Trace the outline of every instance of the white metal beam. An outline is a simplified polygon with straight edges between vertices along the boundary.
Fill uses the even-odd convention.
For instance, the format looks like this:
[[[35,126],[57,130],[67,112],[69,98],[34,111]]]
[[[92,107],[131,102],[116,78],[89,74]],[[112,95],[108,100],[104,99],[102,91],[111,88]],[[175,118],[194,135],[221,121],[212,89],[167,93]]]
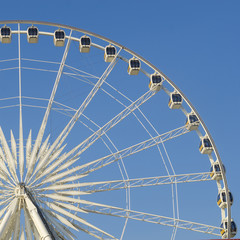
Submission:
[[[172,139],[180,136],[189,132],[190,131],[185,128],[185,126],[178,128],[170,131],[166,133],[160,135],[153,138],[148,139],[144,141],[119,151],[109,155],[93,161],[84,165],[82,165],[81,173],[84,174],[88,174],[86,173],[92,172],[98,169],[108,165],[119,160],[149,148]]]
[[[111,120],[102,127],[95,132],[89,137],[81,143],[74,148],[69,152],[71,155],[76,154],[74,157],[78,156],[82,153],[88,148],[97,140],[108,131],[117,124],[130,114],[132,112],[149,99],[154,95],[156,94],[156,91],[152,91],[150,90],[147,92],[130,105],[117,115]],[[75,170],[73,168],[69,173],[69,174],[75,171],[77,171],[82,168],[86,169],[83,167],[89,168],[89,166],[92,162],[91,163],[81,166],[76,167]],[[43,162],[41,162],[41,165],[43,165]]]
[[[29,165],[26,176],[25,181],[26,182],[32,173],[33,169],[34,169],[35,163],[37,159],[37,153],[41,144],[42,140],[45,130],[50,112],[55,96],[59,83],[63,70],[67,57],[69,50],[71,39],[72,30],[71,30],[67,44],[64,52],[60,66],[58,72],[50,98],[48,104],[44,117],[35,142],[31,155],[29,162]]]
[[[137,144],[124,149],[117,152],[91,162],[74,168],[69,170],[68,169],[65,171],[59,174],[58,175],[56,171],[55,173],[45,177],[45,179],[40,183],[42,184],[58,180],[71,174],[78,171],[78,175],[82,174],[83,176],[88,173],[96,170],[108,165],[121,159],[125,157],[129,156],[138,152],[154,146],[158,144],[177,137],[189,132],[184,126],[179,128],[178,128],[166,133],[160,135]]]
[[[28,166],[31,154],[32,142],[32,130],[30,130],[27,141],[26,146],[26,166],[28,169]]]
[[[130,219],[152,223],[162,225],[184,229],[218,236],[221,236],[220,232],[221,228],[204,224],[172,218],[148,213],[130,210],[115,207],[103,205],[102,207],[97,204],[91,204],[93,205],[79,206],[84,210],[93,213],[106,215],[125,218]],[[175,224],[178,223],[177,225]]]
[[[59,148],[68,135],[78,119],[79,119],[83,112],[91,101],[102,85],[113,69],[116,64],[118,59],[117,57],[121,50],[121,48],[113,60],[108,66],[107,68],[94,86],[88,95],[83,102],[74,115],[63,130],[58,137],[51,146],[48,152],[44,158],[40,161],[35,170],[34,174],[40,170],[41,170],[42,166],[44,166],[50,155],[55,148]]]
[[[12,217],[15,216],[17,207],[18,207],[18,199],[14,198],[16,199],[13,199],[8,208],[0,224],[0,239],[3,240],[4,233],[7,231],[7,227],[8,228]]]
[[[51,185],[46,188],[41,188],[41,190],[52,190],[57,191],[58,194],[73,195],[71,196],[77,195],[81,195],[81,193],[89,193],[102,192],[129,188],[143,187],[163,185],[169,184],[190,183],[206,181],[212,181],[211,177],[209,172],[203,172],[205,173],[182,174],[178,175],[162,176],[144,178],[140,178],[124,180],[107,181],[99,182],[90,182],[76,183],[76,187],[80,187],[81,191],[75,191],[71,190],[75,187],[73,184],[62,184],[64,185],[55,184]]]
[[[76,229],[72,224],[72,223],[53,212],[49,210],[44,210],[44,214],[48,219],[65,237],[67,239],[75,240],[77,237],[70,231],[69,227],[73,226],[75,231]]]
[[[30,217],[28,211],[27,213],[26,205],[23,206],[24,211],[25,225],[25,229],[27,240],[33,240],[32,234],[33,230],[30,223]]]
[[[18,182],[18,178],[16,172],[16,167],[15,162],[12,155],[8,145],[5,137],[1,127],[0,128],[0,138],[4,152],[5,153],[7,162],[14,179],[13,181],[16,183]]]
[[[30,215],[33,222],[41,238],[41,239],[48,240],[52,240],[52,238],[41,217],[39,214],[37,207],[34,204],[28,196],[26,194],[25,201],[26,205],[28,212],[29,210],[29,215]]]
[[[24,170],[24,154],[23,137],[23,130],[22,113],[22,92],[21,67],[21,52],[20,35],[20,22],[18,25],[18,51],[19,69],[19,169],[21,182],[22,182]]]
[[[14,226],[12,223],[13,227],[13,240],[19,240],[20,230],[20,217],[21,209],[17,209],[16,215],[14,220],[15,222]]]
[[[53,210],[51,211],[57,212],[61,214],[66,216],[68,219],[72,219],[92,229],[94,229],[94,231],[96,231],[100,232],[100,233],[108,236],[109,237],[113,239],[117,239],[116,238],[97,227],[89,223],[85,220],[70,212],[62,208],[62,207],[55,204],[54,203],[54,202],[51,203],[49,202],[44,203],[51,209]]]

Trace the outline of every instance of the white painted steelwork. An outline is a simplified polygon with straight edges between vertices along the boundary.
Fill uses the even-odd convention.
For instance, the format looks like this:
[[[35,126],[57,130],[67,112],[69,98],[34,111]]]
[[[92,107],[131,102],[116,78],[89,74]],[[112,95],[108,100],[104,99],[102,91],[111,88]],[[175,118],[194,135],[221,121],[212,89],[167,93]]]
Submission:
[[[18,34],[18,58],[5,60],[10,62],[18,59],[18,67],[9,67],[0,69],[2,71],[18,69],[18,85],[19,95],[17,104],[11,104],[0,108],[19,107],[19,140],[15,138],[11,130],[11,149],[0,126],[0,177],[3,182],[1,183],[0,214],[2,218],[0,225],[0,239],[46,239],[77,239],[76,233],[80,231],[99,239],[119,239],[82,218],[88,213],[101,214],[125,218],[126,220],[120,239],[122,239],[125,231],[127,220],[132,219],[174,227],[171,239],[175,238],[177,228],[221,236],[220,231],[225,239],[234,236],[230,231],[225,231],[231,228],[231,201],[226,193],[226,203],[221,210],[222,221],[225,227],[221,228],[180,219],[178,210],[177,183],[216,181],[219,193],[223,189],[229,192],[224,168],[220,157],[210,133],[195,108],[176,85],[158,69],[146,60],[126,47],[99,35],[80,29],[63,25],[36,21],[0,21],[0,24],[12,25],[6,36],[1,36],[1,41],[10,43],[12,34]],[[165,150],[164,142],[177,138],[194,129],[202,142],[206,135],[211,146],[211,152],[202,144],[201,152],[207,154],[212,165],[217,162],[219,166],[219,171],[210,173],[169,174],[168,167],[166,176],[149,177],[129,179],[126,171],[123,180],[115,180],[96,182],[88,182],[84,180],[90,173],[115,163],[122,162],[122,159],[151,148],[156,145],[160,154],[162,154],[159,145]],[[180,109],[189,118],[190,114],[195,115],[198,120],[195,124],[180,127],[163,134],[157,133],[155,137],[146,130],[150,138],[119,151],[107,135],[108,131],[120,123],[131,113],[145,129],[143,122],[135,112],[140,112],[142,117],[151,125],[139,107],[152,98],[162,88],[170,97],[170,109]],[[115,98],[103,88],[103,84],[113,88],[106,80],[120,59],[128,64],[128,73],[135,76],[140,72],[150,78],[154,75],[145,70],[143,64],[151,68],[151,72],[157,72],[162,81],[157,85],[152,82],[150,89],[135,101],[129,99],[117,90],[118,94],[127,99],[131,104],[127,105],[116,99],[124,108],[120,113],[115,114],[113,118],[102,126],[98,126],[93,120],[84,115],[85,110],[92,101],[98,91],[103,91],[110,97]],[[172,186],[173,210],[174,217],[170,217],[130,210],[130,188],[157,186],[168,184]],[[61,62],[46,62],[44,63],[59,65],[59,71],[34,67],[26,67],[22,65],[23,60],[39,63],[45,61],[35,59],[29,59],[21,57],[21,34],[26,34],[29,42],[36,43],[39,35],[53,37],[55,46],[64,46],[66,38],[67,42]],[[110,62],[100,78],[82,71],[66,64],[71,41],[79,42],[80,52],[89,52],[90,46],[105,51],[104,61]],[[49,99],[22,96],[22,69],[27,70],[57,73],[56,79]],[[87,83],[92,85],[91,90],[80,106],[75,109],[59,103],[55,99],[60,80],[65,75],[76,79],[83,78]],[[102,192],[126,189],[127,200],[126,209],[84,200],[84,197],[93,193]],[[45,112],[36,140],[32,137],[32,131],[28,128],[29,134],[24,146],[23,110],[25,106],[35,108],[43,108]],[[99,139],[105,142],[104,137],[110,141],[115,150],[110,154],[87,163],[80,163],[79,157]],[[80,122],[84,117],[98,130],[92,130],[89,126],[82,122],[92,133],[89,137],[67,150],[64,143],[76,123]],[[43,140],[51,111],[56,111],[71,117],[69,121],[63,127],[52,142],[50,135]],[[21,30],[24,24],[38,25],[39,30],[34,36],[30,36],[27,30]],[[77,32],[91,37],[90,44],[81,45],[81,38],[73,34]],[[57,31],[45,31],[41,26],[55,27],[64,31],[64,35],[55,36]],[[37,101],[47,101],[47,106],[23,103],[23,99],[29,99]],[[107,54],[105,45],[115,48],[115,54]],[[175,102],[171,97],[177,93],[181,97],[181,101]],[[94,42],[94,38],[105,42],[104,46]],[[25,223],[21,225],[20,220],[21,213],[25,218]],[[88,78],[97,79],[97,82],[89,82]],[[169,163],[174,171],[169,157],[166,152]],[[135,65],[131,65],[132,60],[138,61]],[[3,100],[14,100],[14,97],[10,97]],[[128,60],[125,53],[132,55]],[[185,109],[186,105],[190,110]]]

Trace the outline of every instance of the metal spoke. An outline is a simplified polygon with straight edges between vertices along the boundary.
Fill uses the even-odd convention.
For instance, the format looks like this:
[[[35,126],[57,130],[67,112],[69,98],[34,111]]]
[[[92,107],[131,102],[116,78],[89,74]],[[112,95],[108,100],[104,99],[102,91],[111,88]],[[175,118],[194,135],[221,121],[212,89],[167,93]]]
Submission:
[[[11,136],[11,147],[12,153],[14,160],[15,164],[17,165],[17,145],[13,134],[12,130],[10,130]]]
[[[50,224],[55,227],[55,230],[58,236],[61,235],[63,234],[65,237],[68,240],[75,240],[77,238],[65,225],[60,222],[55,214],[48,210],[43,210],[44,215]],[[59,231],[62,233],[62,234],[58,232]],[[57,232],[56,228],[58,230]]]
[[[36,160],[37,156],[37,152],[41,144],[42,140],[45,130],[50,112],[55,96],[59,83],[63,70],[67,57],[69,50],[70,47],[72,30],[71,31],[68,40],[62,59],[58,72],[50,98],[48,104],[44,117],[35,142],[31,155],[29,162],[29,165],[26,176],[25,181],[29,178],[32,173]]]
[[[27,141],[26,146],[26,168],[28,168],[30,158],[31,154],[32,139],[32,131],[30,130]]]
[[[20,24],[18,24],[18,50],[19,68],[19,167],[21,183],[23,179],[24,165],[24,154],[23,137],[23,131],[22,114],[22,90],[21,73],[21,53],[20,36]],[[19,230],[20,232],[20,229]]]
[[[210,234],[218,236],[221,236],[220,232],[221,228],[204,224],[202,224],[194,222],[162,216],[159,215],[136,211],[124,209],[110,206],[92,203],[91,205],[85,204],[81,204],[80,207],[84,210],[93,213],[106,215],[125,218],[130,219],[147,222],[157,224],[184,229],[204,233]],[[177,225],[175,224],[178,223]]]
[[[39,177],[34,180],[32,184],[38,180],[42,177],[46,178],[42,181],[41,181],[40,185],[50,182],[54,181],[58,181],[62,178],[67,176],[75,172],[84,175],[97,170],[108,165],[113,163],[128,156],[132,155],[151,147],[182,135],[189,132],[184,126],[179,128],[178,128],[163,134],[134,145],[122,150],[101,158],[80,166],[78,166],[72,169],[68,170],[67,168],[72,162],[72,160],[76,158],[76,156],[72,159],[65,163],[67,166],[62,165],[55,170],[51,174],[47,175],[49,169],[53,169],[56,164],[52,164],[46,171],[39,175]],[[63,158],[59,158],[56,162],[61,162],[66,159],[72,154],[73,150],[68,153],[68,154],[63,156]],[[59,174],[57,173],[66,168],[67,170]]]
[[[1,178],[5,180],[6,182],[8,179],[8,178],[12,180],[14,182],[15,182],[12,178],[12,177],[8,170],[6,164],[5,166],[5,161],[2,160],[2,158],[0,158],[0,168],[1,172],[0,174]],[[7,182],[12,185],[11,181]],[[6,178],[5,176],[7,176],[7,180]]]
[[[40,171],[38,175],[38,172],[35,179],[32,183],[33,183],[39,179],[49,174],[49,176],[52,175],[52,171],[57,167],[58,167],[57,170],[53,171],[55,172],[55,174],[60,171],[60,169],[64,168],[65,166],[65,169],[70,166],[78,160],[78,158],[70,159],[69,161],[60,166],[60,164],[62,164],[62,162],[66,161],[67,157],[68,159],[68,154],[64,154],[56,160],[53,164],[46,168],[44,170],[41,174]]]
[[[81,218],[76,215],[71,213],[66,210],[65,210],[61,207],[52,202],[53,203],[48,202],[44,203],[53,211],[57,212],[71,219],[73,219],[79,223],[84,225],[90,228],[94,229],[94,231],[97,231],[101,233],[102,234],[107,235],[112,238],[115,239],[114,237],[108,234],[104,231],[89,223],[82,218]]]
[[[76,187],[80,187],[81,191],[80,193],[72,191],[71,190],[75,186],[72,184],[65,184],[61,185],[57,184],[53,184],[46,188],[42,188],[41,190],[51,190],[58,191],[59,194],[63,194],[68,195],[68,193],[73,196],[78,195],[82,192],[89,193],[102,192],[130,188],[143,187],[163,185],[169,184],[190,183],[206,181],[212,181],[211,177],[209,172],[203,172],[205,173],[182,174],[178,175],[164,176],[151,177],[145,178],[141,178],[125,180],[106,181],[100,182],[93,182],[79,183]],[[70,191],[63,191],[69,189]]]
[[[70,239],[76,239],[76,236],[72,235],[74,234],[66,228],[65,225],[71,227],[69,228],[73,228],[78,231],[79,230],[84,232],[96,238],[100,239],[104,239],[108,240],[112,239],[116,240],[118,239],[109,234],[99,229],[91,228],[91,226],[86,226],[83,224],[77,223],[72,221],[70,222],[65,218],[64,218],[55,212],[47,210],[45,210],[44,213],[59,230],[66,236]]]
[[[163,225],[171,227],[169,238],[175,240],[177,228],[229,238],[236,235],[231,214],[231,199],[222,162],[213,140],[209,132],[197,111],[177,86],[158,69],[142,57],[125,47],[102,36],[80,29],[68,26],[43,22],[17,21],[0,21],[4,25],[1,29],[1,42],[16,44],[15,52],[17,59],[0,59],[0,72],[2,76],[18,76],[5,97],[0,99],[0,108],[3,117],[0,129],[0,240],[20,240],[46,239],[76,240],[81,237],[105,240],[118,240],[114,235],[123,240],[128,220],[136,220],[134,224],[154,223],[156,227],[160,227],[159,231],[165,231]],[[223,203],[220,207],[219,222],[222,228],[179,219],[178,198],[178,183],[200,183],[210,185],[214,182],[209,172],[176,174],[163,142],[174,139],[170,143],[180,140],[184,141],[189,130],[185,127],[191,128],[199,138],[208,137],[212,147],[207,153],[213,150],[210,154],[200,155],[208,158],[213,172],[218,193]],[[169,108],[181,108],[170,112],[181,112],[187,117],[186,125],[175,129],[169,128],[161,133],[152,125],[151,117],[155,118],[154,114],[148,119],[141,110],[143,104],[159,92],[170,97],[174,106]],[[156,205],[167,206],[168,213],[161,213],[153,207],[150,214],[143,206],[149,204],[140,195],[147,195],[158,188],[167,189],[168,197],[159,199],[168,204],[163,205],[156,199]],[[91,114],[91,105],[95,105],[99,93],[109,100],[109,107],[117,112],[111,117],[98,124],[95,119],[99,119],[95,113]],[[39,82],[41,75],[54,75],[51,88],[44,86],[50,91],[47,98],[43,88],[39,89],[38,94],[33,81],[29,81],[29,89],[23,90],[26,83],[23,78],[25,74]],[[117,82],[115,87],[106,81],[115,69],[120,80],[124,69],[122,64],[118,65],[118,61],[129,66],[125,74],[134,75],[139,72],[143,82],[139,85],[137,76],[130,76],[131,85],[124,81]],[[51,48],[48,44],[49,56],[53,56],[62,49],[59,61],[43,59],[40,51],[30,51],[38,48],[38,36],[42,40],[47,43],[49,36],[54,43]],[[134,141],[130,144],[124,143],[118,128],[136,123],[140,133],[133,136]],[[142,160],[149,169],[137,169],[144,174],[135,174],[134,178],[129,179],[124,163],[130,163],[132,168]],[[140,194],[139,211],[131,210],[131,190],[133,195]],[[26,48],[23,49],[22,35],[27,35],[29,58],[23,58]],[[113,62],[103,63],[103,51],[105,62],[108,54],[112,55],[109,46],[114,50]],[[79,95],[79,89],[85,95],[76,108],[75,95]],[[94,202],[98,197],[110,200],[109,205]],[[148,151],[162,159],[147,161]],[[175,105],[174,92],[181,96],[181,105]],[[70,47],[73,43],[79,46],[78,51],[71,54]],[[108,227],[100,223],[106,216],[110,216]],[[105,67],[99,76],[99,68],[94,65],[100,62]],[[137,92],[129,88],[136,83],[138,86]],[[80,70],[82,65],[94,74]],[[110,226],[116,216],[116,229]],[[69,80],[61,87],[64,75]],[[27,130],[25,120],[34,128]],[[70,56],[73,66],[66,65]],[[160,164],[162,176],[157,171],[158,163]],[[175,123],[182,120],[177,113]],[[3,127],[12,125],[7,133]],[[122,144],[123,148],[117,149],[116,143]],[[137,99],[134,97],[136,93],[143,92]],[[203,150],[208,150],[203,140]],[[7,83],[3,82],[3,90],[7,87]],[[73,139],[75,135],[79,136],[77,142]],[[153,87],[159,83],[158,91]],[[94,148],[102,148],[97,153]],[[48,131],[55,133],[47,136]],[[90,50],[90,54],[81,54]],[[84,86],[89,89],[86,94]],[[25,113],[31,117],[26,119]],[[14,118],[18,123],[15,127]],[[196,200],[201,203],[201,197]],[[149,105],[155,104],[150,100]],[[104,106],[98,101],[97,105]],[[6,43],[1,45],[5,49]],[[58,95],[61,102],[57,102]],[[125,92],[120,91],[122,86]],[[37,123],[39,128],[34,129]],[[190,213],[189,218],[193,220]],[[206,222],[211,224],[207,218]],[[195,115],[196,119],[191,119]]]
[[[15,183],[19,181],[18,180],[16,172],[16,167],[15,162],[12,155],[8,145],[5,137],[1,127],[0,128],[0,138],[4,152],[5,152],[6,156],[7,160],[6,158],[11,174],[12,173],[14,180],[12,179],[11,175],[9,175],[10,177]]]
[[[156,145],[172,139],[187,133],[190,132],[184,126],[179,128],[178,128],[168,132],[142,142],[124,149],[117,152],[101,158],[81,166],[81,172],[82,174],[86,174],[94,171],[108,165],[121,159],[139,152]]]
[[[121,48],[113,60],[108,66],[107,68],[99,79],[83,102],[74,115],[63,130],[58,137],[51,146],[51,147],[45,157],[40,162],[37,166],[33,175],[44,166],[50,155],[55,148],[58,149],[66,138],[75,124],[78,119],[79,119],[83,112],[91,101],[102,85],[113,69],[116,64],[118,59],[117,57],[121,50]]]
[[[91,229],[91,227],[87,227],[82,224],[81,225],[79,224],[74,224],[74,226],[75,226],[80,230],[88,234],[89,235],[98,239],[105,240],[103,239],[110,240],[118,240],[118,239],[109,234],[105,232],[98,231],[94,229]]]
[[[152,96],[156,94],[156,92],[150,90],[143,95],[117,115],[111,120],[85,140],[74,148],[73,151],[74,152],[78,151],[80,153],[84,152],[88,147],[89,147],[97,140],[108,131],[116,125],[121,121],[145,102],[151,98]]]
[[[12,200],[12,201],[8,207],[8,208],[0,224],[0,236],[4,236],[4,235],[10,226],[9,226],[14,215],[15,217],[16,213],[16,212],[18,204],[18,199],[14,198],[16,199]]]
[[[154,95],[156,94],[156,92],[150,90],[143,95],[138,99],[126,108],[111,120],[102,127],[95,132],[89,137],[70,151],[69,154],[73,155],[75,152],[76,154],[74,157],[78,156],[94,143],[97,140],[108,131],[117,124],[130,114],[132,112],[145,102]],[[76,169],[85,168],[89,168],[87,164],[76,168]],[[45,162],[42,161],[40,164],[43,165]],[[186,132],[187,130],[186,129],[184,128]]]

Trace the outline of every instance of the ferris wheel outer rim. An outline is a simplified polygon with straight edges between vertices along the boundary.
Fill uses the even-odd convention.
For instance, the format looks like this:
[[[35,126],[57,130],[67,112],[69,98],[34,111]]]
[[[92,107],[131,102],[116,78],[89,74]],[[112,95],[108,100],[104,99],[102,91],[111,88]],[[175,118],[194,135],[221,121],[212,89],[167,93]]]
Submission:
[[[131,54],[139,59],[151,68],[163,76],[168,83],[181,94],[182,97],[187,104],[195,114],[197,116],[202,127],[208,136],[211,143],[213,147],[213,150],[216,156],[219,163],[220,168],[222,175],[222,180],[225,189],[227,193],[229,190],[227,182],[226,176],[221,158],[214,141],[205,123],[193,105],[188,99],[185,95],[175,83],[161,71],[151,63],[147,60],[138,54],[124,46],[110,39],[98,34],[82,29],[68,25],[49,22],[45,21],[27,20],[3,20],[5,21],[0,21],[0,24],[35,24],[50,26],[54,27],[63,28],[79,32],[90,35],[105,41],[113,44]],[[229,194],[226,194],[227,206],[227,223],[228,221],[227,229],[231,229],[231,208]],[[228,231],[228,238],[230,238],[230,231]]]

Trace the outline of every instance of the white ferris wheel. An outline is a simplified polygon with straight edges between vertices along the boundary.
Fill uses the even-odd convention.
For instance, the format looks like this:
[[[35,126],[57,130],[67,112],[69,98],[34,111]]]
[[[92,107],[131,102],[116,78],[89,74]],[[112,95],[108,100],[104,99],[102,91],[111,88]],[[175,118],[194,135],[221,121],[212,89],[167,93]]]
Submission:
[[[236,234],[236,225],[231,216],[232,195],[228,188],[224,167],[211,135],[197,111],[178,87],[155,66],[131,50],[102,36],[77,28],[58,24],[34,21],[1,21],[0,38],[0,79],[1,83],[0,110],[0,239],[42,239],[46,240],[55,239],[73,240],[80,239],[179,239],[214,238],[233,238]]]

